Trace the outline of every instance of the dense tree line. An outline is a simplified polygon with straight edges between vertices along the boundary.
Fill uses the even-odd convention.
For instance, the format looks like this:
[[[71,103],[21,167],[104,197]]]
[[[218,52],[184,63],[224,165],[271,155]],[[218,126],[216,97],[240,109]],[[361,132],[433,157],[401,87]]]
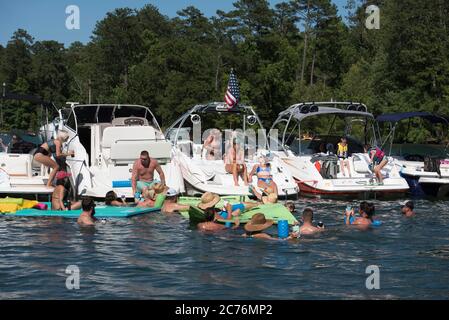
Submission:
[[[374,114],[393,111],[423,110],[449,114],[449,2],[444,0],[398,0],[347,1],[347,17],[339,16],[335,5],[329,0],[291,0],[271,6],[267,0],[238,0],[230,12],[217,11],[215,16],[208,18],[196,7],[186,7],[171,19],[161,14],[155,6],[148,5],[139,10],[121,8],[107,14],[105,18],[97,23],[90,41],[86,45],[76,41],[67,48],[55,41],[37,41],[25,30],[17,30],[5,47],[0,46],[0,82],[5,83],[8,91],[36,94],[61,106],[67,101],[142,104],[150,106],[165,127],[186,110],[196,103],[211,101],[223,101],[230,69],[234,68],[240,81],[242,102],[254,105],[267,126],[290,104],[301,101],[347,100],[364,102]],[[23,102],[3,106],[3,121],[0,129],[21,128],[35,128],[40,120],[35,110]],[[379,30],[368,30],[365,26],[366,15],[365,10],[368,4],[375,4],[380,8],[381,26]],[[414,131],[414,140],[424,139],[420,129]]]

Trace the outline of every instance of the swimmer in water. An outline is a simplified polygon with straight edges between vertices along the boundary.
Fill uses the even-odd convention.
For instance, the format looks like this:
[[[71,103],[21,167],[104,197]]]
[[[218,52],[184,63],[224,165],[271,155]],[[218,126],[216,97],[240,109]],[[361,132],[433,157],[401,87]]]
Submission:
[[[94,226],[97,219],[94,217],[95,213],[95,203],[93,199],[89,197],[87,197],[82,200],[81,206],[82,204],[82,210],[83,210],[77,221],[79,225],[84,226]]]
[[[369,203],[365,201],[364,201],[360,203],[359,211],[360,217],[354,217],[354,209],[348,210],[345,213],[345,224],[348,225],[354,225],[362,227],[367,227],[373,224],[373,217],[375,213],[375,207],[373,203]]]
[[[310,208],[305,208],[303,212],[303,224],[300,228],[300,234],[303,235],[311,235],[324,230],[324,226],[322,227],[317,227],[313,225],[313,210]]]
[[[414,204],[413,201],[408,201],[404,203],[401,209],[402,214],[406,217],[411,217],[415,216],[414,208]]]

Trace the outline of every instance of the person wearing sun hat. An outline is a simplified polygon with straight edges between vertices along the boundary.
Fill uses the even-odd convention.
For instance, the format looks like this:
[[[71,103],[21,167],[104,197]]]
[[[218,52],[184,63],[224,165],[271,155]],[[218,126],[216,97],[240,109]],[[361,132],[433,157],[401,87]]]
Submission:
[[[185,211],[189,210],[190,206],[188,205],[182,205],[177,203],[178,198],[178,194],[176,190],[172,188],[169,188],[166,192],[166,198],[163,205],[161,209],[161,212],[166,213],[173,213],[181,211]]]
[[[200,203],[198,204],[198,208],[200,208],[202,210],[207,210],[215,207],[215,206],[220,200],[220,196],[211,192],[205,192],[201,197]]]
[[[262,213],[257,213],[252,216],[252,217],[250,221],[244,226],[245,231],[246,231],[244,235],[243,236],[252,238],[269,239],[277,239],[268,234],[263,232],[263,231],[267,229],[273,225],[274,221],[270,219],[266,219],[265,215]]]
[[[217,218],[222,218],[218,214],[219,210],[215,208],[216,204],[220,201],[220,197],[216,194],[209,192],[207,192],[202,195],[200,202],[197,207],[205,212],[206,221],[198,224],[197,228],[202,231],[218,231],[226,229],[225,225],[215,222]]]

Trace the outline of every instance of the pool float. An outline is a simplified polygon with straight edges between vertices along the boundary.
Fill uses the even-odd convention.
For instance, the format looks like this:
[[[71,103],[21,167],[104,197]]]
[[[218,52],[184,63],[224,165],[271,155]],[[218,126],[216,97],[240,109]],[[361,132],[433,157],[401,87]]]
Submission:
[[[277,203],[275,204],[262,204],[258,206],[248,210],[238,216],[240,223],[244,224],[251,220],[252,216],[257,213],[263,213],[267,219],[272,219],[276,225],[279,220],[287,220],[289,225],[293,224],[298,221],[285,206],[281,204]],[[206,216],[204,211],[195,206],[191,206],[188,212],[189,218],[191,223],[194,224],[206,221]],[[217,221],[221,223],[225,223],[229,221],[224,219],[217,219]],[[234,221],[234,217],[230,220]]]
[[[126,218],[144,214],[154,212],[160,211],[160,206],[150,207],[120,207],[101,205],[97,205],[95,208],[95,218]],[[55,210],[41,210],[33,208],[29,209],[24,209],[15,211],[6,212],[2,212],[5,216],[26,217],[53,217],[74,218],[78,218],[83,210],[71,210],[67,211]],[[50,207],[51,207],[51,203],[43,203]]]

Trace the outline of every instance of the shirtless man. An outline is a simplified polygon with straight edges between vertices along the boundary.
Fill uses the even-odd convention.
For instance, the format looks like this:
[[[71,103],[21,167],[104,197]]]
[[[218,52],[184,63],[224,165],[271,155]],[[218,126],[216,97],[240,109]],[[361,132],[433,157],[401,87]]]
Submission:
[[[229,147],[225,155],[225,168],[226,172],[233,174],[233,177],[235,186],[239,186],[238,180],[239,176],[241,176],[246,187],[248,184],[248,179],[247,170],[241,150],[238,150],[236,140],[234,139],[231,147]]]
[[[204,142],[203,146],[203,150],[206,150],[205,156],[207,160],[220,160],[221,158],[221,135],[219,130],[217,129],[212,129],[209,134],[209,135]]]
[[[319,227],[315,227],[312,223],[313,219],[313,210],[310,208],[305,208],[303,212],[303,224],[300,228],[300,234],[303,235],[309,235],[314,234],[318,232],[323,231],[324,228]]]
[[[87,197],[82,200],[82,210],[83,210],[77,221],[79,225],[84,226],[94,226],[97,219],[95,217],[94,219],[95,211],[95,204],[92,198]]]
[[[185,211],[189,210],[190,206],[188,205],[182,205],[177,203],[178,198],[178,194],[176,190],[171,188],[167,191],[166,196],[166,198],[163,205],[161,209],[161,212],[166,213],[173,213],[181,211]]]
[[[140,155],[140,159],[136,160],[133,166],[132,177],[132,190],[134,195],[137,191],[141,193],[146,189],[150,187],[158,181],[154,181],[154,171],[156,170],[160,177],[162,185],[165,185],[165,176],[163,171],[157,160],[150,158],[148,151],[142,151]]]

